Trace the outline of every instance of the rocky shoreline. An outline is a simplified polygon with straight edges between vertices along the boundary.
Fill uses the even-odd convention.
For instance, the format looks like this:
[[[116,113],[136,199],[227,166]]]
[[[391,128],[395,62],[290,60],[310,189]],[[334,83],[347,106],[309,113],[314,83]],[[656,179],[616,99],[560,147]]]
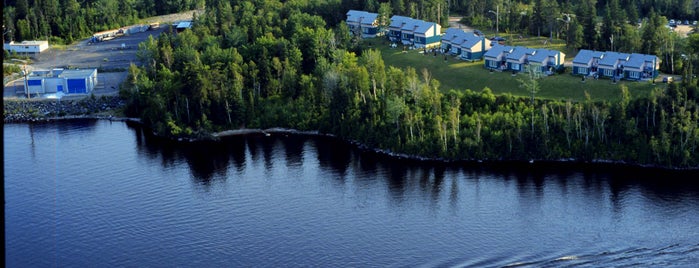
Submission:
[[[117,118],[121,108],[125,106],[126,102],[117,96],[103,96],[99,97],[88,97],[81,99],[68,100],[50,99],[3,99],[4,113],[4,123],[15,123],[45,121],[80,118],[99,118],[112,119]]]

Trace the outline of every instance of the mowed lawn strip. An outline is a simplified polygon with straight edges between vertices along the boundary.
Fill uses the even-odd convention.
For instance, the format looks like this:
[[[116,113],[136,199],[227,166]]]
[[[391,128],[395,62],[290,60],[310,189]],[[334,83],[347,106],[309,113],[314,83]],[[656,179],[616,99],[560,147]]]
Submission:
[[[491,72],[483,67],[484,61],[470,62],[460,60],[451,55],[447,56],[446,63],[443,55],[433,53],[426,55],[419,52],[422,50],[408,50],[404,53],[401,47],[391,48],[384,42],[372,40],[371,48],[381,50],[385,64],[401,68],[414,67],[419,75],[425,67],[429,71],[433,78],[440,82],[440,89],[445,92],[451,89],[480,91],[486,87],[490,88],[494,94],[510,93],[515,96],[532,96],[520,84],[519,79],[528,79],[526,73],[521,73],[513,76],[511,72]],[[539,79],[540,90],[535,97],[540,98],[579,101],[585,101],[585,91],[589,94],[592,100],[614,100],[620,98],[620,85],[626,85],[632,97],[639,97],[648,96],[653,87],[666,87],[660,83],[653,85],[649,82],[620,81],[615,84],[609,79],[603,79],[595,80],[587,77],[583,83],[580,76],[572,76],[568,69],[566,74],[557,74]],[[566,59],[571,60],[575,55],[566,55]]]

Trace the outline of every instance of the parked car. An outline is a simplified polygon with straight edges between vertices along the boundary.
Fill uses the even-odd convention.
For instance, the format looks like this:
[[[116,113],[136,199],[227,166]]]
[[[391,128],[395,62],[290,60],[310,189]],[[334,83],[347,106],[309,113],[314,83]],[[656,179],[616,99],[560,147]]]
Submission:
[[[675,20],[673,19],[671,19],[668,24],[671,26],[674,26],[675,24]]]
[[[689,25],[689,21],[687,20],[685,20],[683,24],[685,25]]]
[[[668,83],[668,84],[673,82],[673,77],[671,76],[667,76],[663,78],[663,83]]]
[[[692,25],[695,26],[697,26],[697,21],[695,21],[697,20],[693,21]]]

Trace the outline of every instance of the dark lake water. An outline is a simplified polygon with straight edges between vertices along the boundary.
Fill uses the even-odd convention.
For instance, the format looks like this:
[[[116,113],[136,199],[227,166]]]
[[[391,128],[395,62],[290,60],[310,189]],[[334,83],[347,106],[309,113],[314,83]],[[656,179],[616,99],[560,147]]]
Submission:
[[[237,137],[213,144],[172,145],[152,138],[139,128],[120,122],[86,120],[43,124],[4,124],[5,254],[7,267],[394,267],[494,267],[511,266],[554,267],[569,266],[610,267],[614,266],[689,267],[699,264],[699,185],[696,173],[682,172],[665,173],[631,168],[584,166],[503,165],[487,167],[402,161],[360,151],[330,138],[275,135]]]

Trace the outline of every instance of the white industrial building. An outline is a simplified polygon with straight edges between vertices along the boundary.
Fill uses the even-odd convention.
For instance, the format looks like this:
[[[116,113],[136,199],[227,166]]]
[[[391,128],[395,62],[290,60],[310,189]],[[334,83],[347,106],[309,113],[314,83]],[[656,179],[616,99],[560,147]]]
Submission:
[[[4,49],[10,52],[23,53],[40,53],[48,49],[49,49],[49,45],[48,41],[22,41],[21,43],[12,42],[4,44]]]
[[[74,70],[55,69],[48,71],[34,71],[26,76],[26,87],[29,94],[55,94],[59,95],[72,94],[86,94],[92,92],[97,84],[97,69],[78,69]]]

